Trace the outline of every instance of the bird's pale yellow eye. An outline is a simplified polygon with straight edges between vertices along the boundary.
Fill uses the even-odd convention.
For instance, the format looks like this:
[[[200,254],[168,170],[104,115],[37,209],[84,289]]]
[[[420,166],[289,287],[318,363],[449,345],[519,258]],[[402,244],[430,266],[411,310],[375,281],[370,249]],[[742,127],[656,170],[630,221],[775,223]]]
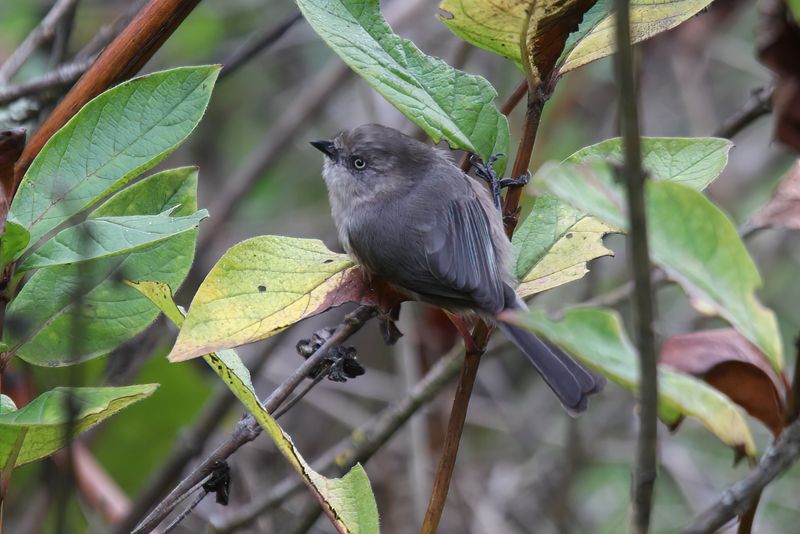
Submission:
[[[363,159],[359,157],[354,157],[352,161],[352,163],[353,167],[357,170],[363,170],[367,165],[366,161]]]

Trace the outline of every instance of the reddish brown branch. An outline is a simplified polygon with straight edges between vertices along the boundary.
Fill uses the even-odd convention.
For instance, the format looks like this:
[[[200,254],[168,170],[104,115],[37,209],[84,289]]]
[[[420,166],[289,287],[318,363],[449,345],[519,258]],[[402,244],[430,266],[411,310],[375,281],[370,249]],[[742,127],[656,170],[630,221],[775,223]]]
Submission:
[[[135,75],[161,46],[199,2],[199,0],[151,0],[115,39],[108,45],[95,62],[57,106],[30,140],[16,165],[12,190],[15,190],[30,164],[50,137],[68,121],[87,102],[108,88]]]
[[[469,402],[481,358],[493,330],[492,326],[484,322],[479,322],[474,331],[471,340],[465,340],[467,346],[473,346],[472,351],[468,349],[451,410],[444,446],[437,468],[431,496],[421,530],[421,534],[434,534],[437,530],[443,511],[454,469]],[[522,136],[512,171],[512,176],[519,176],[527,172],[539,125],[542,109],[548,95],[543,91],[526,91],[528,84],[524,80],[501,107],[501,111],[508,115],[526,92],[528,93],[528,104]],[[503,210],[503,215],[507,235],[511,236],[517,224],[522,187],[511,187],[506,195]]]

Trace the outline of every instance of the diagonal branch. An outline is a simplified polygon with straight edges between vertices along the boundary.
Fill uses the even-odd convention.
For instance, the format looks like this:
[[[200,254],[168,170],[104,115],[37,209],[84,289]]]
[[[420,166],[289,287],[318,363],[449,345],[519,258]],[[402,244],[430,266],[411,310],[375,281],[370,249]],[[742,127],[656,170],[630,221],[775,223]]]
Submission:
[[[235,430],[228,440],[219,446],[184,478],[132,532],[139,534],[152,531],[194,487],[209,476],[219,461],[225,460],[243,445],[253,440],[260,435],[262,429],[253,416],[249,415],[237,423]],[[265,409],[271,414],[280,406],[297,386],[308,376],[309,372],[322,362],[331,348],[339,345],[355,333],[370,319],[377,314],[375,308],[363,305],[346,316],[344,320],[322,346],[290,375],[264,402]]]
[[[684,530],[684,534],[709,534],[715,532],[739,514],[745,512],[753,501],[767,485],[789,469],[800,457],[800,421],[795,421],[785,429],[776,441],[768,447],[757,466],[743,479],[726,489],[711,506],[695,518],[689,526]]]
[[[36,50],[41,45],[55,36],[61,18],[70,16],[78,0],[58,0],[53,6],[39,25],[31,31],[25,39],[0,67],[0,85],[10,80]]]
[[[313,464],[323,466],[318,470],[335,476],[342,476],[357,463],[365,463],[423,406],[429,402],[455,378],[464,361],[463,349],[459,344],[438,360],[422,379],[411,388],[404,397],[381,412],[373,419],[353,431],[348,438],[324,454]],[[213,521],[216,533],[230,532],[242,528],[253,521],[260,515],[278,506],[304,487],[302,481],[292,478],[276,486],[273,491],[245,506],[226,518]]]

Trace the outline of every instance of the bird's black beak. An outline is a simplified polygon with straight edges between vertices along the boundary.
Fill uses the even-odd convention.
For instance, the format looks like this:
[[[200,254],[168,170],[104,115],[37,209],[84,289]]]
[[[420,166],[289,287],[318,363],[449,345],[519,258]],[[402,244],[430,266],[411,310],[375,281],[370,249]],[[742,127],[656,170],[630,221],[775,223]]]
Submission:
[[[318,141],[311,141],[310,144],[322,152],[328,157],[334,160],[337,160],[338,152],[333,142],[326,140],[320,140]]]

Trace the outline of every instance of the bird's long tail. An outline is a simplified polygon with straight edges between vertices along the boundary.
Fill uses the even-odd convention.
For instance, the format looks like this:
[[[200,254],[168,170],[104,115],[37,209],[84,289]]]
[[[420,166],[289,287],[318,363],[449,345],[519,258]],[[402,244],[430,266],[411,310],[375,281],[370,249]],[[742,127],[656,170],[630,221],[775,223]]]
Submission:
[[[578,363],[558,348],[549,346],[534,335],[520,328],[498,321],[498,326],[513,343],[526,355],[547,384],[557,396],[564,407],[571,415],[576,415],[586,409],[589,396],[602,390],[605,384],[604,378],[585,369]]]

